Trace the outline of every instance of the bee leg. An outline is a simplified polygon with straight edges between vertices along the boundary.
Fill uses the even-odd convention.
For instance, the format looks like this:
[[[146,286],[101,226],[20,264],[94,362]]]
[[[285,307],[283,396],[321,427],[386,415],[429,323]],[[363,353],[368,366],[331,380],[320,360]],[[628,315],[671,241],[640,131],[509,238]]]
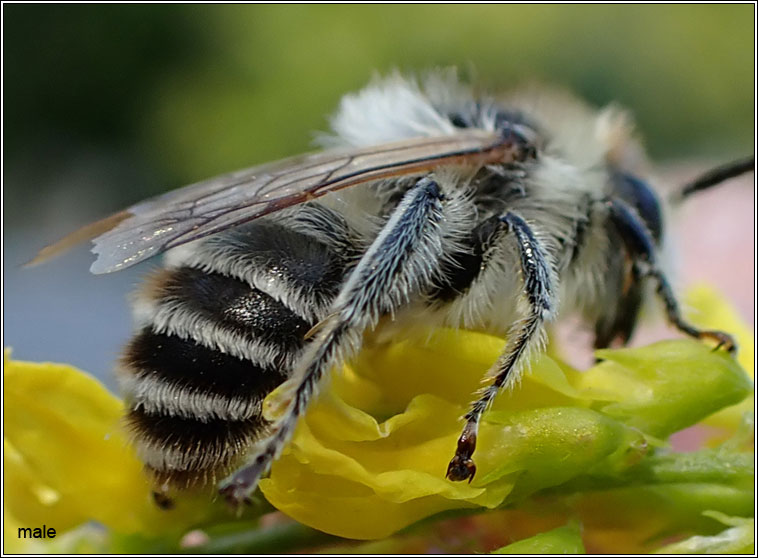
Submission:
[[[722,347],[731,353],[736,352],[737,346],[735,341],[729,334],[714,330],[701,330],[688,323],[683,319],[675,296],[667,279],[657,263],[653,241],[646,227],[638,215],[623,202],[617,199],[612,199],[606,202],[608,207],[611,221],[619,232],[627,250],[634,261],[639,274],[642,278],[649,277],[656,281],[658,294],[664,302],[669,321],[678,329],[689,336],[699,339],[709,338],[717,343],[716,349]]]
[[[608,347],[614,344],[625,345],[634,333],[644,293],[643,277],[630,256],[621,258],[609,258],[605,272],[605,280],[611,294],[605,298],[602,304],[602,312],[597,318],[595,324],[595,333],[594,348],[599,349]],[[614,227],[610,223],[607,229],[610,246],[614,249],[618,247],[623,250],[623,242]]]
[[[610,301],[605,313],[595,324],[595,334],[594,349],[608,348],[614,341],[624,345],[628,342],[634,332],[643,297],[642,278],[639,271],[632,265],[632,270],[624,270],[629,274],[623,280],[627,284],[620,286],[617,300]]]
[[[519,251],[524,284],[524,293],[530,308],[527,318],[514,325],[508,335],[508,342],[504,351],[488,373],[488,377],[494,377],[493,382],[483,390],[480,398],[472,404],[470,411],[465,415],[466,424],[458,441],[455,455],[449,464],[446,477],[454,481],[471,481],[477,470],[471,455],[475,452],[479,423],[482,415],[499,391],[516,380],[517,376],[513,371],[518,369],[523,356],[527,354],[534,342],[540,339],[544,323],[555,315],[555,298],[551,265],[540,243],[529,226],[524,220],[512,213],[508,213],[500,219],[515,238]]]
[[[249,461],[221,483],[220,491],[230,504],[237,505],[247,499],[291,437],[299,418],[305,411],[321,379],[331,368],[357,352],[360,346],[363,330],[376,324],[380,316],[405,304],[417,293],[430,287],[432,274],[437,270],[442,254],[440,227],[446,219],[444,197],[438,183],[426,177],[421,179],[406,193],[366,252],[360,259],[342,287],[327,317],[314,333],[315,337],[302,356],[289,381],[292,387],[286,398],[287,406],[278,422],[272,426],[271,435],[262,441],[251,451]]]

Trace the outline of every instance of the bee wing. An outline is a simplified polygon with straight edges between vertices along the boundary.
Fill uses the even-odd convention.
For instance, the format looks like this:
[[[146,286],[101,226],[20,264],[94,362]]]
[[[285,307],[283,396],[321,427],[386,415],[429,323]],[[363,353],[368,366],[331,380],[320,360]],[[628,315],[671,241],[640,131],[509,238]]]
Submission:
[[[82,241],[92,238],[95,246],[92,251],[99,256],[90,269],[94,273],[107,273],[123,269],[166,250],[249,221],[266,214],[316,198],[329,192],[361,183],[395,176],[422,173],[436,166],[461,164],[482,165],[508,159],[512,144],[494,133],[480,130],[463,130],[453,135],[416,138],[365,148],[321,152],[283,160],[231,173],[193,184],[144,201],[100,221],[84,227],[40,251],[30,265],[40,263]]]

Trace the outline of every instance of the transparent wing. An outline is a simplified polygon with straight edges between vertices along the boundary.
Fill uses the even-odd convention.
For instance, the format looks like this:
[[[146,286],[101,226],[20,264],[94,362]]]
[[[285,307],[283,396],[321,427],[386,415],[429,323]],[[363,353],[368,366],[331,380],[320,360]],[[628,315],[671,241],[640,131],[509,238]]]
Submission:
[[[423,173],[436,166],[461,164],[482,165],[515,158],[516,145],[494,133],[480,130],[462,130],[454,135],[408,139],[404,141],[358,149],[327,151],[288,159],[231,173],[190,185],[144,201],[77,231],[41,251],[30,264],[37,264],[87,239],[94,239],[93,252],[99,256],[90,269],[94,273],[107,273],[123,269],[166,250],[246,222],[261,216],[323,195],[329,192],[364,182],[400,175]]]

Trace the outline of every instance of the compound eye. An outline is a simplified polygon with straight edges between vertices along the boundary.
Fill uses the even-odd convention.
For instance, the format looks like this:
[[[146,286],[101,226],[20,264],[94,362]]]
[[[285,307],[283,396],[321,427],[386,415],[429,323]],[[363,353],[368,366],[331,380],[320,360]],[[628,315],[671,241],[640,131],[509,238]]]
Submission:
[[[645,223],[656,244],[660,243],[663,231],[662,215],[659,201],[652,189],[645,181],[633,175],[622,172],[615,172],[613,178],[614,194],[634,207]]]
[[[532,122],[528,121],[524,115],[515,111],[499,111],[495,117],[495,127],[504,139],[512,142],[518,147],[521,161],[525,161],[537,158],[537,154],[541,147],[540,136],[537,127]]]
[[[522,161],[532,160],[537,158],[537,140],[536,133],[531,129],[523,125],[517,124],[505,124],[500,129],[503,138],[513,143],[519,150],[518,160]]]

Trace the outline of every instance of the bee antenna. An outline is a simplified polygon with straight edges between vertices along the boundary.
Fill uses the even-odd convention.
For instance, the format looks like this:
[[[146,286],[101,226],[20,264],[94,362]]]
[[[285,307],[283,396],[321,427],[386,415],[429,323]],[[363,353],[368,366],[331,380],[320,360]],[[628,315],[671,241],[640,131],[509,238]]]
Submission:
[[[674,193],[671,197],[671,201],[677,203],[682,201],[692,194],[709,188],[717,185],[729,179],[739,176],[755,169],[755,160],[754,156],[749,156],[712,168],[687,184],[678,192]]]

